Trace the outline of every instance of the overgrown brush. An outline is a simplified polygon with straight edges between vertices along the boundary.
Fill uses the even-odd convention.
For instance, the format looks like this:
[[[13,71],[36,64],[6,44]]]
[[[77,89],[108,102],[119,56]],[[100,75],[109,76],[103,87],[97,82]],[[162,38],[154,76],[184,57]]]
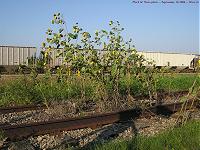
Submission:
[[[124,40],[121,34],[124,29],[121,27],[119,22],[110,21],[109,26],[110,30],[97,30],[94,34],[94,36],[90,33],[82,29],[77,23],[72,27],[72,31],[67,30],[66,26],[67,26],[61,14],[58,13],[53,15],[54,17],[51,23],[57,25],[58,29],[57,32],[53,31],[52,29],[48,29],[46,33],[48,38],[43,44],[43,52],[45,63],[44,63],[47,73],[49,69],[50,71],[51,61],[55,58],[51,58],[51,54],[56,51],[57,57],[61,57],[63,60],[62,64],[57,70],[59,80],[63,80],[64,75],[71,77],[70,76],[76,75],[84,80],[85,77],[88,76],[97,82],[107,87],[109,99],[114,101],[112,103],[118,105],[121,98],[120,91],[120,82],[124,77],[128,81],[127,88],[127,98],[130,97],[131,88],[129,82],[130,78],[134,78],[142,84],[142,88],[147,88],[149,97],[151,100],[156,92],[155,84],[157,82],[155,78],[154,73],[156,70],[151,62],[146,61],[143,56],[138,54],[133,44],[131,39],[127,41]],[[145,67],[146,64],[149,67]]]
[[[55,101],[57,102],[62,101],[68,101],[72,100],[75,102],[83,102],[91,101],[99,103],[103,102],[108,108],[110,103],[109,101],[112,97],[113,92],[112,91],[112,85],[107,84],[105,85],[99,82],[94,79],[92,79],[88,76],[84,77],[78,77],[76,75],[64,78],[59,83],[56,76],[44,77],[46,76],[39,76],[34,79],[32,77],[26,76],[18,79],[7,82],[7,84],[0,85],[0,105],[3,106],[7,105],[38,104],[44,103],[48,104]],[[138,80],[133,77],[127,79],[127,77],[124,77],[119,80],[119,86],[118,88],[119,96],[123,102],[128,103],[127,98],[128,93],[132,97],[144,96],[148,96],[148,88],[144,87],[142,81]],[[168,91],[168,86],[172,86],[177,88],[171,88],[170,92],[176,91],[180,91],[185,90],[190,88],[196,77],[186,76],[188,77],[176,75],[178,76],[170,80],[168,76],[166,77],[158,78],[157,91]],[[200,87],[200,79],[198,78],[194,88]],[[183,82],[187,81],[184,86],[175,80]]]

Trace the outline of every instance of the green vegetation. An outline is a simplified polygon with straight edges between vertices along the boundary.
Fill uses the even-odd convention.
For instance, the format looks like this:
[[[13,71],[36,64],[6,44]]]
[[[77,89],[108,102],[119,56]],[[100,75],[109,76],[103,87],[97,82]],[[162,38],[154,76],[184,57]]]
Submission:
[[[97,144],[87,149],[96,150],[165,150],[199,150],[200,148],[200,121],[193,121],[188,123],[181,127],[172,129],[172,130],[165,131],[162,133],[158,134],[154,136],[147,137],[141,136],[140,135],[136,137],[131,140],[122,140],[112,141],[108,143]]]
[[[47,41],[42,44],[45,63],[44,64],[47,73],[51,69],[50,66],[52,58],[51,57],[52,52],[57,53],[57,57],[62,57],[64,63],[57,70],[60,79],[62,80],[64,74],[68,76],[75,75],[83,77],[88,76],[97,82],[106,86],[112,91],[116,98],[118,97],[119,86],[121,79],[126,78],[129,87],[131,81],[131,77],[136,79],[142,83],[143,87],[145,86],[148,90],[149,97],[152,98],[154,91],[155,93],[154,82],[155,82],[153,73],[156,71],[151,62],[146,61],[143,56],[138,54],[132,43],[132,39],[125,41],[121,34],[123,32],[124,28],[121,27],[119,22],[109,21],[109,30],[96,30],[93,37],[91,33],[90,33],[82,29],[77,23],[72,27],[72,31],[66,29],[66,25],[67,26],[60,13],[55,14],[52,23],[59,29],[53,31],[52,29],[48,29],[46,33],[48,38],[45,40]],[[145,67],[144,64],[151,66],[153,67]],[[130,91],[130,90],[128,86],[128,96]],[[101,51],[96,50],[97,48]]]
[[[200,77],[196,75],[184,74],[172,74],[170,75],[166,75],[162,77],[160,77],[159,81],[157,83],[157,89],[159,90],[172,91],[189,90],[190,86],[191,88],[193,84],[196,79],[197,79],[195,86],[196,88],[200,87]]]
[[[9,81],[5,83],[0,85],[0,106],[18,105],[29,104],[48,103],[56,101],[57,102],[62,101],[66,101],[70,100],[78,103],[81,102],[85,102],[90,101],[99,102],[104,99],[109,101],[109,97],[112,97],[113,92],[111,87],[113,87],[108,84],[104,85],[102,83],[88,77],[81,77],[73,76],[69,77],[62,81],[58,82],[58,78],[55,76],[46,79],[45,77],[38,77],[35,79],[26,76],[15,80]],[[165,76],[157,78],[158,81],[156,87],[156,92],[162,91],[171,92],[176,91],[189,90],[196,78],[197,80],[195,87],[200,87],[200,78],[195,77],[197,76],[183,75],[177,75],[172,77],[170,76]],[[119,97],[123,98],[126,102],[126,96],[128,92],[128,86],[130,90],[129,93],[132,97],[141,96],[148,96],[148,88],[143,85],[141,81],[131,77],[128,82],[127,78],[122,78],[119,82]]]
[[[69,100],[74,99],[77,101],[81,99],[94,100],[98,98],[98,93],[95,91],[96,89],[97,84],[91,80],[87,80],[87,84],[83,85],[85,81],[80,80],[76,77],[72,78],[70,78],[70,81],[61,82],[57,82],[53,77],[50,79],[44,79],[42,78],[34,81],[29,78],[27,78],[27,76],[25,81],[23,77],[22,78],[11,81],[6,84],[2,85],[0,85],[0,106],[10,105],[14,105],[19,104],[19,105],[26,104],[37,104],[48,103],[56,101],[56,102]]]

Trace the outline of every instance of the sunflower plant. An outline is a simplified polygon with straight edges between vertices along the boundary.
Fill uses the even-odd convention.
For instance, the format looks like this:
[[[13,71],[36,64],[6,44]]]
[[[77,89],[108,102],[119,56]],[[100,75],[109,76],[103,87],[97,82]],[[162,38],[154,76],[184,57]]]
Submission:
[[[59,27],[56,32],[49,28],[46,33],[47,37],[46,41],[42,44],[44,52],[45,66],[48,66],[49,62],[48,61],[50,56],[52,52],[56,50],[57,54],[57,57],[63,57],[63,65],[59,67],[66,67],[63,69],[67,70],[66,75],[71,76],[75,74],[78,76],[88,76],[105,85],[111,85],[111,89],[118,92],[118,85],[120,79],[127,76],[129,78],[133,77],[136,78],[141,78],[141,74],[147,73],[147,70],[144,64],[148,63],[144,58],[144,57],[138,54],[133,44],[132,43],[132,39],[125,41],[122,36],[123,29],[119,22],[109,21],[109,30],[97,30],[93,35],[79,27],[79,24],[77,23],[72,27],[71,31],[68,30],[66,23],[60,13],[56,13],[51,22]],[[151,77],[143,75],[142,82],[146,82],[148,77],[148,81],[151,80]],[[58,71],[60,77],[65,77],[62,75],[62,71]]]

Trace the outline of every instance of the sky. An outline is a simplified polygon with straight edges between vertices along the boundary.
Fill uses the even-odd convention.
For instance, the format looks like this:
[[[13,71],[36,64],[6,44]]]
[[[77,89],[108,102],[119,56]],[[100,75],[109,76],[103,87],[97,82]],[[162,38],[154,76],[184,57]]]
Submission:
[[[25,46],[33,46],[39,48],[46,37],[45,33],[48,28],[51,27],[51,21],[53,14],[59,12],[63,15],[69,29],[77,22],[78,22],[81,27],[93,34],[98,29],[108,29],[108,24],[110,20],[119,21],[121,26],[125,28],[123,35],[125,39],[132,38],[135,46],[137,50],[142,51],[176,52],[183,53],[199,53],[199,42],[200,44],[199,35],[200,34],[199,27],[199,3],[189,4],[190,3],[183,4],[177,3],[171,4],[157,3],[151,4],[143,2],[139,4],[132,0],[57,0],[1,0],[0,7],[0,45]],[[198,0],[190,0],[194,2],[198,2]],[[166,0],[164,1],[168,2],[171,0]],[[145,0],[150,1],[152,0]]]

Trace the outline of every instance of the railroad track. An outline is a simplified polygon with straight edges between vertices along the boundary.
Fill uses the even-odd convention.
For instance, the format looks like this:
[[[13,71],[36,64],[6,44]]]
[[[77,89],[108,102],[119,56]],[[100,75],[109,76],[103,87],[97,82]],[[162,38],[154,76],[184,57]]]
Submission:
[[[25,106],[21,106],[9,107],[4,107],[0,108],[0,114],[13,113],[18,112],[29,111],[36,110],[47,109],[46,105],[29,105]]]
[[[104,125],[120,122],[124,122],[136,119],[136,118],[149,114],[149,112],[156,114],[163,115],[170,115],[180,110],[184,106],[185,109],[189,109],[192,107],[199,107],[199,101],[193,101],[191,100],[186,103],[179,102],[179,103],[168,104],[151,107],[145,110],[138,108],[127,110],[115,112],[101,114],[83,117],[69,118],[70,119],[55,120],[44,122],[31,123],[27,124],[14,125],[10,125],[0,126],[0,129],[7,138],[7,140],[12,140],[10,141],[18,140],[32,136],[42,135],[52,133],[56,133],[62,131],[66,131],[85,128],[95,128],[100,127]]]
[[[19,112],[28,111],[38,110],[47,109],[47,106],[43,104],[39,105],[30,105],[22,106],[6,107],[0,107],[0,114],[13,113]],[[190,91],[186,90],[184,91],[180,91],[168,93],[169,92],[162,92],[158,93],[158,98],[160,99],[164,99],[164,98],[167,94],[171,96],[174,95],[181,95],[186,94]]]

